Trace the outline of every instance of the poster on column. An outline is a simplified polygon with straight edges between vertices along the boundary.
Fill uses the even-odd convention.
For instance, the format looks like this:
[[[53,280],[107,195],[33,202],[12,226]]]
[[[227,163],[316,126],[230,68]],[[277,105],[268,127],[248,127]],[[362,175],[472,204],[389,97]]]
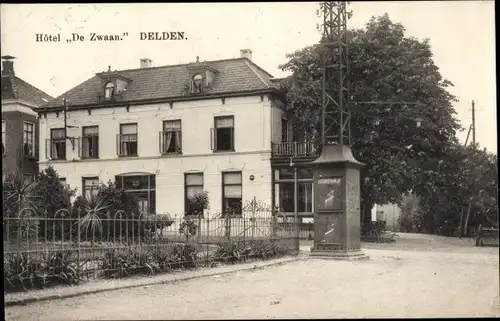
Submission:
[[[341,187],[342,177],[331,177],[329,178],[319,178],[317,184],[319,196],[319,201],[317,205],[318,210],[342,210],[342,192]]]

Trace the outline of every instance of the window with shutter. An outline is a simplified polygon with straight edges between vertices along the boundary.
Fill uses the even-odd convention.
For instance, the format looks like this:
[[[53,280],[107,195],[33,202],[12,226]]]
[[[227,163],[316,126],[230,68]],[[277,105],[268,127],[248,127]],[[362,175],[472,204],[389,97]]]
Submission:
[[[223,117],[215,117],[214,119],[215,127],[212,131],[212,149],[215,151],[234,151],[234,116],[225,116]]]
[[[66,158],[66,141],[65,132],[64,128],[59,128],[57,129],[51,129],[51,134],[49,152],[49,158],[53,160],[65,160]]]
[[[82,128],[82,135],[81,158],[99,158],[99,126],[88,126]]]
[[[160,147],[160,151],[162,154],[175,153],[182,153],[182,139],[181,120],[167,120],[169,121],[164,121],[163,126],[163,130],[160,134],[161,142]]]
[[[138,139],[137,126],[136,122],[131,124],[120,124],[120,133],[118,136],[118,156],[138,156]]]

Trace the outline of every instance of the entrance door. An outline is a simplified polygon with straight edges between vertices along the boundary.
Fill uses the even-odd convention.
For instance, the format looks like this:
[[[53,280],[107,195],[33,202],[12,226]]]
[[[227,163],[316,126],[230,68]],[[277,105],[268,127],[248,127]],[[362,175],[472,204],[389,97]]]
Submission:
[[[148,199],[146,198],[139,198],[138,200],[139,210],[140,212],[147,213],[149,212],[148,201]]]
[[[146,192],[133,192],[130,194],[134,195],[138,203],[138,207],[139,213],[149,214],[150,210],[149,206],[149,202],[148,193]]]

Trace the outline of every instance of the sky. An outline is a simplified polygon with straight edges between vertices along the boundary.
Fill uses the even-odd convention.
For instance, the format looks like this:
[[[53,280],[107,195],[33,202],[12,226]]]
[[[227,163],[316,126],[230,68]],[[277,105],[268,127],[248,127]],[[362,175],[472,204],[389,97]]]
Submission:
[[[253,52],[253,61],[276,77],[289,75],[278,68],[286,59],[286,54],[318,42],[320,35],[316,27],[320,20],[315,13],[318,7],[316,2],[255,3],[91,4],[1,4],[1,54],[15,56],[15,71],[17,76],[53,96],[58,96],[99,72],[107,70],[109,65],[114,70],[139,68],[141,58],[151,58],[154,66],[195,62],[197,55],[202,61],[240,57],[240,49],[250,48]],[[456,84],[449,91],[460,100],[454,106],[462,126],[468,128],[471,123],[471,100],[476,102],[476,139],[481,147],[496,153],[497,149],[494,1],[396,1],[378,2],[352,2],[350,6],[354,14],[348,22],[348,28],[363,28],[370,18],[388,13],[393,22],[401,22],[406,29],[406,35],[421,39],[429,38],[435,61],[443,77]],[[140,41],[140,32],[184,31],[186,39],[175,41]],[[128,35],[118,42],[90,42],[90,33]],[[60,35],[62,42],[36,42],[36,34]],[[67,43],[73,32],[85,37],[84,41]],[[463,143],[467,134],[465,130],[457,134]]]

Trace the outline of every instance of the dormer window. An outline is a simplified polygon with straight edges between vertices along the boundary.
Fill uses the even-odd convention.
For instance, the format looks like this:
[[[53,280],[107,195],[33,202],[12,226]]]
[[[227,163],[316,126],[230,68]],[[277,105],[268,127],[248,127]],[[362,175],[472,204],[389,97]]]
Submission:
[[[112,83],[107,83],[105,87],[105,100],[109,100],[113,98],[115,90],[115,85]]]
[[[201,93],[203,90],[203,76],[200,74],[196,74],[192,79],[192,92],[195,93]]]

